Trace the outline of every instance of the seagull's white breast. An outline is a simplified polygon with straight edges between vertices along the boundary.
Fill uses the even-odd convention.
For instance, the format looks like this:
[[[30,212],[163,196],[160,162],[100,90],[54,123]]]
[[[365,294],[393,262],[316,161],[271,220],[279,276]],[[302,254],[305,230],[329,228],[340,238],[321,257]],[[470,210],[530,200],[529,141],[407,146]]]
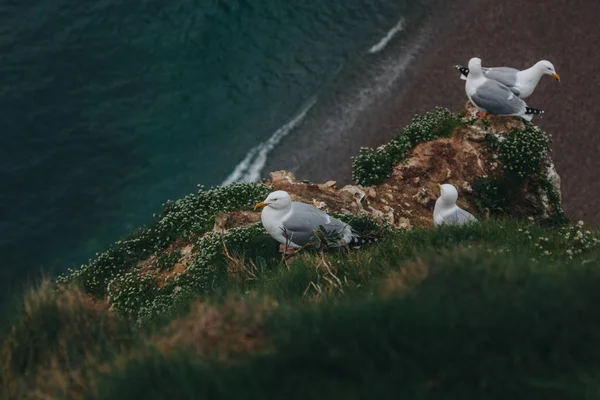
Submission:
[[[287,217],[287,213],[276,210],[270,207],[265,207],[261,213],[261,221],[265,229],[272,237],[281,243],[285,245],[286,240],[282,230],[283,223]]]

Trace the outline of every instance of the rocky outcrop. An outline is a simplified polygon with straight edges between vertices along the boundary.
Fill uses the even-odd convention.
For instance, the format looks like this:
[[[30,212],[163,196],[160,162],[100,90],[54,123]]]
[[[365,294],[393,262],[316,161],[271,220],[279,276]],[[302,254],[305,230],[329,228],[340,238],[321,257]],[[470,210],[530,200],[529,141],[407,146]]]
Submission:
[[[560,179],[554,168],[549,151],[550,138],[534,126],[514,117],[492,116],[487,119],[480,119],[475,116],[476,110],[468,103],[464,112],[457,117],[457,123],[448,135],[419,143],[409,150],[402,160],[393,165],[390,176],[380,183],[366,186],[358,185],[347,185],[337,189],[335,180],[320,184],[297,181],[293,173],[286,171],[278,171],[270,173],[270,180],[263,182],[277,190],[287,190],[294,200],[312,204],[326,211],[370,215],[380,220],[386,220],[394,227],[429,226],[433,224],[432,216],[434,204],[439,194],[436,184],[451,183],[459,190],[458,204],[481,219],[496,214],[541,218],[550,218],[562,213],[560,205]],[[242,226],[247,222],[259,221],[258,216],[251,217],[252,212],[246,212],[244,219],[231,213],[229,227]],[[384,145],[377,150],[384,151]]]
[[[271,190],[286,190],[294,200],[309,203],[351,223],[354,228],[377,233],[382,227],[407,229],[431,226],[435,200],[439,194],[437,184],[452,183],[459,192],[458,204],[482,221],[490,216],[524,217],[559,221],[564,217],[560,202],[560,181],[550,157],[550,137],[533,125],[511,117],[476,118],[472,106],[457,114],[440,108],[418,117],[389,143],[374,149],[365,148],[352,160],[356,184],[338,188],[334,180],[321,184],[297,180],[292,172],[273,171],[267,181],[251,184],[235,184],[191,194],[179,200],[167,202],[152,226],[140,229],[79,269],[68,271],[58,282],[79,284],[95,299],[110,304],[112,309],[141,323],[175,308],[191,296],[213,292],[215,279],[225,274],[235,280],[242,270],[250,277],[261,268],[251,263],[252,271],[238,258],[249,254],[278,258],[275,244],[261,226],[259,212],[252,209],[254,204],[265,199]]]

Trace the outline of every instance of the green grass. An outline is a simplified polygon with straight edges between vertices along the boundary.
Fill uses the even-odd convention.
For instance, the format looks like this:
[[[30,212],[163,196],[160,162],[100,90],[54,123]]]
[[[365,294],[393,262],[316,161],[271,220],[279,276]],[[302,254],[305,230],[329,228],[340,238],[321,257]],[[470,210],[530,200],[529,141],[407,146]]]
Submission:
[[[53,292],[46,286],[32,292],[2,344],[0,398],[156,399],[223,398],[333,398],[356,399],[379,398],[476,399],[592,399],[600,396],[600,312],[600,246],[597,233],[577,224],[552,229],[521,221],[491,220],[471,226],[402,231],[387,235],[380,243],[357,251],[307,252],[285,264],[276,254],[277,242],[259,242],[265,249],[258,251],[255,242],[240,242],[230,249],[233,260],[213,259],[224,273],[217,279],[219,288],[208,296],[190,298],[142,328],[134,328],[124,317],[108,312],[105,305],[93,305],[80,291]],[[234,274],[230,262],[239,267]]]
[[[302,289],[314,277],[305,258],[294,265],[290,275],[271,273],[257,288],[264,295],[275,295],[285,302],[269,319],[265,329],[275,348],[275,352],[246,358],[236,363],[218,363],[189,356],[182,352],[169,357],[153,354],[130,363],[125,370],[102,378],[99,399],[162,398],[324,398],[365,399],[369,398],[496,399],[532,399],[598,398],[600,386],[594,378],[600,373],[600,290],[600,265],[597,248],[572,259],[560,251],[563,240],[558,233],[536,227],[519,228],[509,223],[491,223],[470,228],[417,231],[403,234],[378,247],[353,255],[337,255],[329,257],[330,264],[341,263],[337,276],[348,276],[355,289],[346,295],[337,293],[318,303],[299,305]],[[408,268],[416,260],[427,267],[427,276],[415,283],[411,290],[397,296],[381,296],[381,282],[387,273]],[[540,236],[555,245],[556,258],[542,258],[538,244]],[[143,386],[130,384],[139,381],[152,382]]]

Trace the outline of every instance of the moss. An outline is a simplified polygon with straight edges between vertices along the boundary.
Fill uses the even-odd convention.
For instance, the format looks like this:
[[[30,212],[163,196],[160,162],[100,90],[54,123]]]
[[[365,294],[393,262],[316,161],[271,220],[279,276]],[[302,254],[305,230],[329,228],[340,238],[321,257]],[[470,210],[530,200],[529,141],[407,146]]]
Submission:
[[[208,232],[194,242],[195,252],[190,263],[185,272],[161,277],[161,271],[176,263],[175,255],[179,254],[178,250],[161,256],[153,267],[136,267],[116,275],[108,284],[107,296],[109,303],[114,310],[142,325],[170,313],[182,304],[188,302],[190,298],[211,295],[224,290],[228,283],[231,265],[225,253],[236,260],[243,259],[265,269],[267,265],[278,264],[281,258],[278,248],[279,244],[270,237],[259,222],[249,226],[232,229],[222,234],[215,232]],[[388,224],[380,225],[375,219],[367,215],[356,216],[351,214],[338,213],[333,215],[352,226],[359,234],[374,238],[380,238],[392,231]],[[310,252],[316,249],[306,249]]]
[[[461,124],[458,117],[446,109],[438,107],[432,111],[420,116],[415,116],[411,124],[404,129],[400,134],[386,145],[374,149],[365,147],[361,148],[358,156],[352,158],[353,176],[354,181],[361,185],[366,186],[380,183],[391,176],[394,165],[402,160],[410,149],[422,142],[434,140],[439,137],[450,135],[455,128]]]
[[[227,265],[224,253],[224,245],[231,254],[246,253],[252,258],[259,255],[278,254],[272,250],[277,248],[259,222],[248,227],[235,228],[221,235],[215,232],[208,232],[194,243],[194,248],[198,250],[193,254],[191,263],[185,272],[165,277],[162,285],[158,285],[160,268],[147,269],[143,271],[137,267],[120,274],[113,278],[108,285],[107,298],[113,309],[141,324],[165,314],[190,298],[214,293],[225,282],[227,273]]]
[[[142,228],[126,239],[119,241],[105,252],[78,269],[70,269],[63,275],[58,278],[59,283],[67,284],[71,283],[80,284],[91,294],[98,297],[104,296],[109,282],[117,275],[129,270],[154,253],[162,251],[177,240],[190,241],[211,229],[214,217],[219,211],[226,211],[252,209],[253,204],[264,199],[273,188],[263,184],[235,183],[224,187],[206,190],[200,185],[197,195],[190,194],[179,200],[165,202],[161,215],[155,216],[155,223],[150,228]]]
[[[488,210],[491,215],[502,215],[508,210],[514,199],[520,193],[520,185],[515,185],[515,181],[504,177],[498,178],[479,178],[473,183],[474,203],[481,212]]]
[[[165,252],[160,255],[158,260],[157,267],[159,271],[169,270],[173,265],[177,263],[181,257],[181,249],[179,248],[169,252]]]
[[[550,211],[551,211],[549,216],[543,223],[549,226],[562,226],[566,225],[569,221],[569,219],[562,208],[560,195],[554,185],[546,178],[540,178],[539,183],[540,189],[544,191],[549,203]]]
[[[552,184],[544,175],[543,169],[546,165],[550,149],[551,137],[532,124],[527,122],[523,130],[515,129],[506,135],[500,136],[486,133],[486,144],[491,151],[499,155],[502,166],[501,173],[496,176],[477,179],[473,184],[474,194],[474,202],[481,211],[487,209],[491,215],[520,217],[535,214],[542,215],[546,210],[542,209],[544,199],[539,196],[546,195],[550,204],[550,219],[556,223],[565,219],[560,203],[560,197]],[[537,201],[533,201],[527,194],[536,196]]]
[[[514,174],[521,178],[534,174],[539,173],[542,166],[550,150],[550,140],[539,128],[527,122],[525,130],[514,130],[505,136],[505,140],[500,143],[499,154],[504,166],[505,173]]]

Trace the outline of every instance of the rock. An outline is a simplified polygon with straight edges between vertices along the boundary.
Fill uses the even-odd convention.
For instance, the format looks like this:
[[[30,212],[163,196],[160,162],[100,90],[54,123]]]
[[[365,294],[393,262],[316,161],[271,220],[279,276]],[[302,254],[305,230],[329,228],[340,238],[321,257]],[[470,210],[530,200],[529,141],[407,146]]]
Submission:
[[[399,228],[408,229],[406,230],[413,228],[409,219],[402,217],[404,218],[399,218],[397,224],[395,225]]]
[[[468,193],[472,193],[473,189],[469,183],[470,182],[464,181],[461,186],[461,187],[464,191]]]
[[[295,175],[291,172],[289,172],[284,170],[280,170],[278,171],[272,172],[269,174],[272,182],[285,181],[289,182],[290,183],[295,183],[296,179]]]
[[[337,190],[335,188],[336,181],[331,180],[329,181],[328,181],[324,184],[318,184],[319,189],[329,191],[333,191]]]
[[[215,232],[223,233],[228,231],[228,230],[236,227],[248,225],[248,224],[258,222],[260,219],[260,212],[249,211],[241,210],[243,211],[221,212],[216,215],[213,230]]]
[[[215,222],[213,227],[213,231],[217,232],[222,233],[226,232],[225,225],[227,221],[228,215],[228,214],[224,212],[220,212],[216,215],[215,220]]]
[[[523,139],[515,144],[521,147],[522,154],[526,154],[528,137],[539,136],[538,132],[515,117],[492,116],[484,120],[475,117],[476,109],[469,103],[459,123],[450,134],[432,140],[419,143],[407,151],[391,170],[382,172],[382,168],[390,168],[386,157],[381,158],[383,164],[377,166],[377,157],[365,161],[366,175],[372,170],[374,176],[383,176],[379,182],[363,181],[365,185],[347,185],[340,189],[336,189],[334,180],[322,184],[290,185],[296,181],[294,175],[285,171],[277,171],[271,174],[271,184],[278,189],[288,190],[295,200],[313,203],[319,208],[326,204],[328,209],[335,212],[373,213],[395,221],[394,226],[432,226],[432,202],[439,194],[433,183],[450,183],[458,188],[460,205],[474,215],[484,217],[485,207],[492,208],[492,214],[497,215],[500,211],[485,204],[485,195],[489,199],[490,193],[484,194],[484,199],[478,197],[477,188],[497,190],[492,183],[506,172],[501,151],[502,145],[513,132],[525,129]],[[548,154],[547,159],[540,174],[527,179],[522,188],[521,204],[504,206],[502,212],[541,216],[549,216],[557,210],[557,196],[560,202],[560,179]],[[383,145],[378,148],[382,151],[387,147]],[[547,192],[550,185],[553,193]]]
[[[320,209],[325,210],[327,205],[326,204],[325,202],[316,200],[317,199],[313,199],[313,201],[312,201],[314,206]]]
[[[363,200],[365,196],[365,192],[358,187],[358,186],[351,185],[347,185],[340,189],[340,193],[341,192],[349,193],[356,204],[362,207],[362,200]]]
[[[428,191],[426,187],[421,187],[417,193],[413,196],[420,204],[425,205],[431,200]]]

